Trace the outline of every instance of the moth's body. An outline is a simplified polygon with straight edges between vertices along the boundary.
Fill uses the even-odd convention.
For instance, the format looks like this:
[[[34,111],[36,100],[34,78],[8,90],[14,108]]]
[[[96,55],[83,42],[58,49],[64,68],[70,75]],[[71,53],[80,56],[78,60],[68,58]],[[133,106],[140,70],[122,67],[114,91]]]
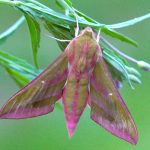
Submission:
[[[15,119],[29,118],[38,116],[46,114],[53,111],[55,103],[60,99],[62,99],[68,132],[70,137],[72,136],[74,132],[81,115],[88,102],[91,109],[91,119],[113,134],[135,145],[138,137],[136,127],[133,120],[114,83],[110,72],[102,56],[102,52],[98,43],[95,37],[95,33],[88,27],[81,32],[78,37],[73,38],[63,53],[37,77],[13,96],[10,99],[3,107],[0,111],[0,118]]]
[[[95,39],[95,35],[90,28],[81,33],[82,36],[80,36],[72,40],[65,50],[65,52],[68,58],[69,63],[68,61],[69,72],[66,86],[64,90],[63,97],[63,102],[65,110],[65,115],[67,120],[70,120],[67,124],[69,131],[69,136],[73,136],[72,135],[76,126],[76,122],[78,122],[80,116],[85,107],[88,100],[89,94],[89,86],[90,78],[91,76],[98,58],[98,54],[101,52],[98,44]],[[75,108],[77,109],[72,109]]]

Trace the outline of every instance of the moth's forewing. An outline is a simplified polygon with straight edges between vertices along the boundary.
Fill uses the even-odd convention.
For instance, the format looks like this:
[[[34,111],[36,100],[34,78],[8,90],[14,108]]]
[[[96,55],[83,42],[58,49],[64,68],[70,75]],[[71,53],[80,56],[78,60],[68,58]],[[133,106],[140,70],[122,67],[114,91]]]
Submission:
[[[90,93],[91,113],[91,119],[93,120],[100,125],[113,134],[133,144],[137,144],[138,135],[136,127],[132,118],[125,104],[113,82],[113,80],[109,71],[102,57],[100,57],[94,69],[93,73],[91,77],[90,89]]]
[[[4,106],[0,111],[0,118],[15,118],[17,119],[22,118],[26,118],[35,117],[41,115],[46,114],[52,111],[53,111],[54,105],[55,103],[62,95],[63,88],[66,82],[67,77],[68,73],[68,61],[67,57],[65,53],[63,53],[50,65],[38,76],[26,86],[23,88],[12,97],[10,99]]]

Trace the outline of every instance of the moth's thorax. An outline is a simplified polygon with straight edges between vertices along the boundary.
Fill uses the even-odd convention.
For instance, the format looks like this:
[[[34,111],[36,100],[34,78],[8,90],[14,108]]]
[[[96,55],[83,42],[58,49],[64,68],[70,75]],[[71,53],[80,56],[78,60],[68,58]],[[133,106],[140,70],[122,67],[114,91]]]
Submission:
[[[81,33],[82,35],[78,37],[73,39],[68,46],[65,51],[67,55],[69,60],[69,64],[72,68],[77,74],[80,73],[89,73],[94,67],[96,63],[98,57],[99,51],[100,53],[100,48],[94,37],[92,32],[85,31],[84,33]]]

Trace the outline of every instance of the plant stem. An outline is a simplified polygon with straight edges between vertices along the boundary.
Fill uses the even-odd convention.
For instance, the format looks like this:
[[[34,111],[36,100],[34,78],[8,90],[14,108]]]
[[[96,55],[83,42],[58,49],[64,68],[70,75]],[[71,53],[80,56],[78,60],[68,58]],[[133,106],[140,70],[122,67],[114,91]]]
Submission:
[[[7,4],[11,6],[15,6],[19,4],[20,2],[19,1],[15,1],[5,0],[0,0],[0,3],[3,4]]]
[[[116,52],[121,56],[130,61],[133,63],[138,64],[138,61],[135,59],[122,52],[117,48],[114,46],[104,38],[102,37],[100,38],[103,43],[104,43],[110,48]]]
[[[50,9],[50,8],[43,4],[38,2],[39,1],[33,0],[27,0],[27,2],[32,2],[34,4],[46,9]]]
[[[23,15],[22,17],[19,18],[21,19],[19,19],[11,26],[5,31],[0,34],[0,40],[2,40],[6,38],[7,38],[7,36],[11,35],[24,21],[25,19]]]

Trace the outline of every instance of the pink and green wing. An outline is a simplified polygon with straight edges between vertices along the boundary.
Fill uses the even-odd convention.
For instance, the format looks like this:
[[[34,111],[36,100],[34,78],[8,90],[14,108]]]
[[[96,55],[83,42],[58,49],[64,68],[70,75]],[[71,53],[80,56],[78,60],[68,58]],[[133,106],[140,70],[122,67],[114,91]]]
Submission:
[[[115,135],[133,144],[136,144],[138,139],[138,135],[136,127],[132,118],[129,112],[114,83],[110,73],[106,65],[104,60],[100,57],[94,69],[93,73],[91,77],[90,90],[90,95],[91,115],[91,119],[103,127],[114,135]]]
[[[83,78],[82,78],[78,81],[77,82],[76,76],[72,73],[70,74],[69,74],[66,86],[65,87],[63,94],[62,103],[63,101],[64,112],[66,120],[66,123],[68,131],[69,137],[73,137],[72,136],[76,128],[78,122],[82,114],[87,103],[89,93],[88,90],[88,80]]]
[[[27,85],[18,92],[12,97],[8,101],[3,107],[0,111],[0,118],[12,118],[17,119],[34,117],[46,114],[50,112],[54,109],[55,102],[61,98],[63,90],[63,88],[66,82],[68,73],[68,61],[67,57],[65,53],[62,53],[53,63],[46,68],[43,72]]]

